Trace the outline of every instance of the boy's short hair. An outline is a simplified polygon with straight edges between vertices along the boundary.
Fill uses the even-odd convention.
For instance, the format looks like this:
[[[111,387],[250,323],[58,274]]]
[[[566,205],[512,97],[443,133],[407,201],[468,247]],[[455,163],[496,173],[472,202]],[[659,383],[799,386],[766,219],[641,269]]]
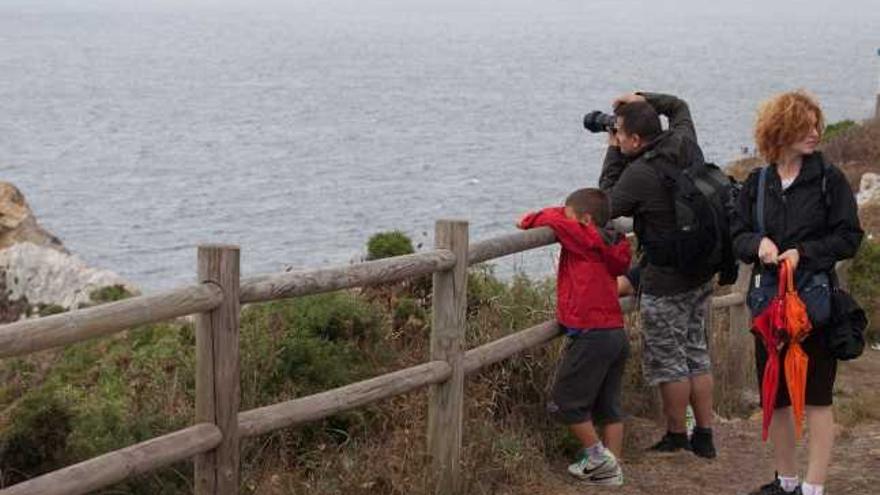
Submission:
[[[622,118],[622,123],[623,129],[627,134],[640,136],[644,140],[650,140],[656,137],[662,132],[662,128],[659,116],[653,106],[646,102],[642,101],[638,101],[619,105],[614,110],[615,115]]]
[[[573,192],[565,199],[565,206],[572,208],[576,216],[580,219],[586,214],[589,214],[594,224],[600,227],[604,227],[609,220],[610,212],[610,207],[608,197],[601,189],[593,188],[583,188]]]

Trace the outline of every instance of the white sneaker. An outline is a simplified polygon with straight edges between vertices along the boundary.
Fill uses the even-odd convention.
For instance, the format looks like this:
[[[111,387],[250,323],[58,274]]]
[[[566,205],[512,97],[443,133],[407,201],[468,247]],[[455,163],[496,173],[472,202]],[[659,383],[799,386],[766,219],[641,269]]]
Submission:
[[[584,450],[580,459],[568,467],[569,473],[585,483],[592,485],[607,485],[618,486],[623,484],[623,472],[616,458],[611,451],[606,449],[598,459],[592,459]]]

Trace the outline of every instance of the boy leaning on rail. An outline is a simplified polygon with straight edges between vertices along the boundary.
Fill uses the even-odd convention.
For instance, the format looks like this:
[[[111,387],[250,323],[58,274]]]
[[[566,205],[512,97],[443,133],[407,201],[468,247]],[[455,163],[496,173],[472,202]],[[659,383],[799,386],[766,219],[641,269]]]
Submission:
[[[617,276],[625,273],[630,266],[631,254],[629,242],[621,235],[603,230],[609,215],[608,197],[600,189],[580,189],[569,195],[563,207],[552,207],[524,215],[516,226],[522,229],[550,226],[562,247],[559,261],[557,283],[557,320],[568,338],[564,354],[559,365],[548,410],[555,419],[567,425],[584,447],[579,460],[568,467],[571,474],[589,484],[604,485],[620,485],[623,481],[623,474],[617,459],[621,451],[623,440],[623,416],[620,403],[621,382],[629,347],[618,297]],[[603,425],[604,444],[597,433],[594,422]]]

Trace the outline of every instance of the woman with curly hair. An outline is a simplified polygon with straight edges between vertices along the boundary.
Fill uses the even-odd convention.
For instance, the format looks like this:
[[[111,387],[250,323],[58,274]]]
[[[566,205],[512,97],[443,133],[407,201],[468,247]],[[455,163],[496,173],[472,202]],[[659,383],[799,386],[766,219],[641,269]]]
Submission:
[[[830,314],[830,290],[835,281],[834,270],[836,262],[854,256],[863,238],[853,193],[842,171],[824,160],[817,148],[824,128],[823,114],[816,100],[806,92],[796,91],[778,95],[763,103],[759,109],[755,130],[757,148],[768,165],[752,172],[740,193],[731,226],[735,251],[738,258],[754,265],[748,300],[750,308],[755,316],[765,309],[773,295],[777,284],[777,267],[786,259],[795,274],[795,283],[806,307],[813,329],[801,345],[808,357],[805,398],[806,425],[809,430],[808,463],[802,484],[799,479],[795,456],[796,430],[783,366],[780,366],[779,386],[768,434],[773,446],[776,479],[754,491],[751,495],[799,494],[822,495],[834,441],[832,394],[837,364],[826,347],[824,333]],[[768,356],[763,342],[756,337],[756,359],[760,382]],[[790,345],[780,348],[780,359],[784,359]]]

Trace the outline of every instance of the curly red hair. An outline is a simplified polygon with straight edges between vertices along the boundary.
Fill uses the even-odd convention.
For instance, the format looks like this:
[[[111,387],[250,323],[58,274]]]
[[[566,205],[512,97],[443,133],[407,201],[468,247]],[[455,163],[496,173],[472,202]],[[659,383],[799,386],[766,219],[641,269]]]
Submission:
[[[785,149],[801,140],[815,127],[821,137],[824,127],[824,116],[817,100],[810,94],[803,90],[798,90],[779,94],[762,103],[759,108],[754,132],[757,148],[762,157],[770,163],[775,163],[780,159]]]

